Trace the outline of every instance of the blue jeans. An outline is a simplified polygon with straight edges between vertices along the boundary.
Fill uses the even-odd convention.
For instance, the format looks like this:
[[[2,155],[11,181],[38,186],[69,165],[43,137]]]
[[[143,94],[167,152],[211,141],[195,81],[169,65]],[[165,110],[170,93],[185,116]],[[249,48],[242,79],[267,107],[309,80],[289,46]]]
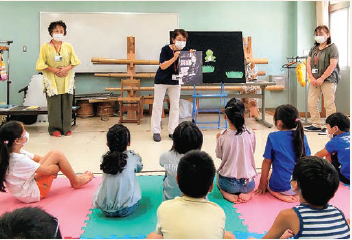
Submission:
[[[253,178],[250,182],[246,182],[246,179],[239,179],[223,177],[224,176],[219,175],[218,181],[220,189],[232,194],[239,193],[248,193],[254,190],[255,186],[255,182]]]
[[[137,203],[130,207],[125,208],[112,212],[103,211],[104,215],[107,217],[125,217],[132,214],[136,210],[138,206],[138,201]]]

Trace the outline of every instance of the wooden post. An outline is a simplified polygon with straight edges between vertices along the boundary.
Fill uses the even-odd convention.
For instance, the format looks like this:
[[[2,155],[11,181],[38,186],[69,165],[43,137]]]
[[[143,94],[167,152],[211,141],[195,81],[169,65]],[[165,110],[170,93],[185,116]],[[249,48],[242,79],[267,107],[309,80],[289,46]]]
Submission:
[[[130,60],[134,60],[135,58],[135,37],[131,36],[128,36],[127,39],[127,59]],[[127,65],[127,72],[128,74],[135,74],[135,64],[134,66],[133,61],[131,61],[131,63]],[[133,76],[131,75],[130,78],[132,80],[133,80]]]

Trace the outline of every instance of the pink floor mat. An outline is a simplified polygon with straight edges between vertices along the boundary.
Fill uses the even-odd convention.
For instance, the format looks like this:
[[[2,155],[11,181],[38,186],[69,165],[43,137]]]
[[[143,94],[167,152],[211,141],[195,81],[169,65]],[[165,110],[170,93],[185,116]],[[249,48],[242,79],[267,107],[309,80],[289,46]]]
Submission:
[[[95,191],[101,182],[102,178],[100,177],[96,177],[89,183],[78,189],[71,188],[68,178],[58,178],[54,180],[52,187],[47,197],[36,203],[26,204],[21,202],[8,193],[0,193],[0,216],[5,212],[10,212],[15,209],[29,206],[33,207],[37,206],[41,208],[59,219],[59,224],[62,237],[67,238],[79,238],[83,232],[81,229],[85,224],[89,211],[92,207],[92,199]]]
[[[242,204],[235,204],[234,207],[237,208],[237,212],[240,213],[240,217],[245,221],[242,223],[248,226],[248,231],[257,233],[262,234],[270,229],[276,217],[281,210],[291,208],[299,204],[300,203],[288,203],[281,201],[277,199],[267,192],[265,195],[257,195],[253,194],[252,198],[249,202]],[[349,187],[345,186],[341,182],[338,190],[334,197],[329,203],[337,207],[345,214],[346,218],[350,218],[350,191]],[[256,189],[259,184],[260,176],[258,176],[255,181],[256,183]]]

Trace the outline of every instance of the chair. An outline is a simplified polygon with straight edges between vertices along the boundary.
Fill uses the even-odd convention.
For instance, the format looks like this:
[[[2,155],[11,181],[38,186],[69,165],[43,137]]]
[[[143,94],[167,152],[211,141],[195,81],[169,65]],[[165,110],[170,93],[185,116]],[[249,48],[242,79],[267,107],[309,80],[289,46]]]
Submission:
[[[119,123],[137,123],[139,126],[142,115],[141,99],[142,101],[143,99],[144,98],[140,96],[140,80],[132,79],[134,80],[126,79],[121,79],[121,97],[118,98],[120,115]],[[129,114],[125,120],[122,115],[126,110]]]

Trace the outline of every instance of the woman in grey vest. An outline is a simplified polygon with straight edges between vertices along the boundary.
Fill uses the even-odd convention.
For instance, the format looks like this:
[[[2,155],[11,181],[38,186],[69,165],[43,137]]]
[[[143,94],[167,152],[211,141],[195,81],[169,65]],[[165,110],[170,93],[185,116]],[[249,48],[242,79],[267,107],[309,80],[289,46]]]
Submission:
[[[308,98],[308,105],[311,116],[312,125],[304,128],[307,131],[315,131],[322,135],[326,134],[326,128],[320,122],[320,114],[318,106],[322,93],[324,97],[324,106],[326,110],[326,117],[336,112],[335,99],[335,94],[338,83],[340,79],[340,70],[338,62],[339,55],[338,50],[335,44],[331,42],[330,31],[326,25],[317,26],[314,32],[315,34],[315,45],[311,48],[307,62],[307,69],[311,84],[309,89]]]

